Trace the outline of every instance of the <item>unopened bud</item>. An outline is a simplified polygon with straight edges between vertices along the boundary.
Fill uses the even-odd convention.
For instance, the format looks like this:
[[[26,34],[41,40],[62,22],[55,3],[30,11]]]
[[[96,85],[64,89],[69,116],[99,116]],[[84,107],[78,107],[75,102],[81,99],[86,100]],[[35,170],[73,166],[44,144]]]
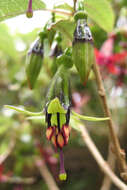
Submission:
[[[33,17],[32,2],[32,0],[29,0],[27,12],[26,10],[26,16],[29,18]]]

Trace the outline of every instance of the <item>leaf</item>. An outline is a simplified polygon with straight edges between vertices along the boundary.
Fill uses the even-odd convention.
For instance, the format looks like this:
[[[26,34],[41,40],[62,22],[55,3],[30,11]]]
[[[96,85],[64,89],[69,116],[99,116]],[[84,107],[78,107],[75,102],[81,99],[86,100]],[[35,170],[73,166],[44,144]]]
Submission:
[[[114,13],[111,7],[110,1],[109,3],[107,0],[84,0],[85,10],[90,18],[94,21],[102,28],[107,32],[111,32],[113,28],[115,19]]]
[[[60,4],[53,7],[56,9],[62,9],[67,10],[72,12],[73,10],[73,6],[72,8],[69,4],[65,3]]]
[[[90,121],[103,121],[111,119],[108,117],[100,118],[96,117],[92,117],[81,115],[73,111],[72,110],[72,114],[79,119]]]
[[[0,21],[2,21],[8,18],[14,17],[21,14],[25,13],[27,9],[28,5],[28,0],[0,0]],[[45,8],[45,4],[40,0],[33,0],[33,2],[32,6],[33,10],[37,10],[40,9]]]
[[[59,31],[63,34],[65,38],[68,38],[71,42],[73,39],[73,34],[75,27],[75,23],[73,21],[67,20],[61,20],[52,25],[51,30],[54,29]],[[65,40],[64,37],[63,40]]]

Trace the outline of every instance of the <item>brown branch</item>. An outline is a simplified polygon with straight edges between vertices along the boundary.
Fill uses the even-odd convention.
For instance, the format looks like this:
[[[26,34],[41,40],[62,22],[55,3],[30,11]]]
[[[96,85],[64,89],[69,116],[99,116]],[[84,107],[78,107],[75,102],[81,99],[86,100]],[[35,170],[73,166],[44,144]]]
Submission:
[[[40,172],[40,173],[42,177],[45,181],[49,189],[50,190],[59,190],[59,188],[58,188],[56,183],[53,178],[46,165],[44,160],[42,158],[36,157],[35,158],[35,164]]]
[[[109,142],[108,155],[107,162],[110,167],[112,170],[113,172],[115,170],[116,162],[116,157],[112,150],[112,142],[111,142],[109,137]],[[102,185],[100,189],[101,190],[110,190],[112,182],[110,178],[106,175],[105,174]],[[118,125],[115,129],[117,136],[119,132],[119,127]]]
[[[112,151],[111,149],[111,145],[112,143],[109,144],[108,156],[107,163],[111,169],[113,171],[114,171],[116,162],[116,157]],[[102,185],[100,190],[110,190],[110,189],[112,183],[111,179],[106,175],[105,174]]]
[[[127,181],[127,168],[125,160],[125,154],[123,154],[122,150],[121,150],[119,141],[115,131],[115,127],[111,117],[111,115],[110,111],[108,107],[105,91],[103,84],[102,79],[98,66],[95,61],[93,68],[95,74],[96,80],[98,87],[98,91],[101,98],[102,102],[106,117],[108,117],[111,119],[107,121],[108,123],[109,130],[110,134],[110,138],[113,145],[113,149],[116,156],[116,157],[118,164],[120,172],[121,177],[124,178],[125,181]]]
[[[113,172],[108,165],[106,161],[104,161],[104,160],[96,147],[89,135],[85,127],[81,124],[80,123],[79,127],[83,140],[91,153],[98,164],[100,168],[112,181],[120,190],[127,190],[127,188],[126,184],[123,183]]]

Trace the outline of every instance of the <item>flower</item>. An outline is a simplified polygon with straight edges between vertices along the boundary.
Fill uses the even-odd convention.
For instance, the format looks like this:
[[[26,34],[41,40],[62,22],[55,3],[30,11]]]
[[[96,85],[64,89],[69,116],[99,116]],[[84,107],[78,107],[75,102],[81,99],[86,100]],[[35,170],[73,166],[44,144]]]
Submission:
[[[70,133],[70,128],[69,124],[70,116],[70,107],[71,103],[70,99],[70,91],[69,76],[67,72],[67,68],[63,65],[64,64],[60,65],[51,82],[47,95],[45,109],[45,114],[47,126],[46,132],[46,136],[49,141],[51,141],[55,148],[56,149],[59,151],[60,159],[60,174],[59,176],[60,180],[66,180],[67,175],[66,174],[64,167],[64,161],[63,154],[62,150],[64,146],[68,144]]]
[[[124,77],[127,73],[126,64],[127,51],[126,51],[119,53],[113,53],[114,39],[115,39],[114,36],[110,36],[104,43],[101,48],[100,50],[99,50],[95,48],[94,50],[96,58],[96,60],[100,67],[101,71],[103,71],[104,77],[106,77],[108,76],[107,73],[117,76],[117,85],[121,85],[121,81],[122,82]],[[106,75],[105,73],[106,71]]]
[[[62,149],[68,143],[70,134],[70,128],[69,124],[70,116],[70,108],[69,106],[65,108],[61,105],[59,98],[56,97],[51,101],[50,102],[46,108],[46,121],[48,128],[47,126],[46,135],[47,139],[52,142],[55,147],[55,148],[59,149],[60,153],[60,173],[59,178],[62,180],[66,180],[66,173],[64,167],[64,161]]]

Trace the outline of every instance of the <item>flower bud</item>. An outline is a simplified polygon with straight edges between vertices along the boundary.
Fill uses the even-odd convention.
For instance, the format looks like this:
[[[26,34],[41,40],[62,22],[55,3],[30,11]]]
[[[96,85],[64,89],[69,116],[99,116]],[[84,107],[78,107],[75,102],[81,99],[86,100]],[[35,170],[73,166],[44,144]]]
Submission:
[[[35,87],[34,86],[38,77],[42,66],[43,60],[43,46],[39,39],[37,39],[29,50],[26,58],[26,71],[28,84],[31,89]]]
[[[33,17],[32,2],[32,0],[29,0],[27,12],[26,10],[26,16],[29,18]]]
[[[90,29],[87,24],[85,16],[85,13],[84,16],[82,12],[76,15],[75,16],[76,22],[77,20],[77,25],[74,33],[73,44],[72,57],[73,55],[73,61],[76,67],[80,77],[83,83],[84,84],[85,84],[87,80],[91,70],[92,65],[94,61],[94,55],[93,40],[92,35]]]

